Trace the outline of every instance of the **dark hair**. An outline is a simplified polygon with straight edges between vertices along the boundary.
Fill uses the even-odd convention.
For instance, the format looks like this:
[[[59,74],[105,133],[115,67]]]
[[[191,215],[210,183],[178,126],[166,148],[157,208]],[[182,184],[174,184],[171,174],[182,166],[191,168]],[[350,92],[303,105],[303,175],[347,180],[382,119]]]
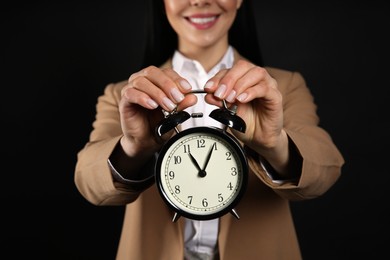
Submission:
[[[151,65],[159,66],[172,56],[173,52],[177,49],[178,40],[175,32],[170,25],[165,14],[164,4],[162,0],[146,0],[146,39],[144,52],[143,67]],[[259,66],[263,66],[263,61],[257,36],[256,23],[254,15],[254,10],[252,0],[243,0],[242,4],[239,10],[238,10],[236,18],[229,32],[229,44],[233,46],[241,55]]]

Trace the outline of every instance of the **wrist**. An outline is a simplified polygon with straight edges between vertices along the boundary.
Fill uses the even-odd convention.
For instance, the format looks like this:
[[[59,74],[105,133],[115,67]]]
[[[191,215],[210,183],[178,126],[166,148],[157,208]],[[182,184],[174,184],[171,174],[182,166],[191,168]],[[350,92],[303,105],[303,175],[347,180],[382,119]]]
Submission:
[[[153,171],[148,168],[151,168],[146,166],[145,172],[144,170],[142,176],[138,176],[135,178],[131,178],[131,179],[118,171],[109,158],[107,161],[109,167],[113,178],[116,182],[126,185],[137,191],[141,191],[144,190],[149,187],[154,183],[154,176]],[[154,164],[150,163],[149,166]]]
[[[282,130],[277,141],[276,141],[274,146],[270,147],[259,146],[254,149],[261,157],[263,161],[264,160],[268,162],[266,163],[275,170],[274,171],[279,173],[279,175],[284,175],[288,167],[289,155],[289,140],[286,131]]]
[[[142,142],[138,142],[134,140],[130,140],[124,136],[122,136],[120,140],[119,144],[121,147],[123,152],[127,157],[132,158],[136,158],[142,160],[142,158],[149,158],[154,155],[154,153],[158,151],[159,148],[157,146],[155,147],[147,144],[150,143],[146,141]]]
[[[144,170],[150,160],[155,157],[155,153],[151,153],[146,150],[142,152],[135,153],[133,156],[129,156],[123,148],[121,142],[118,142],[116,146],[111,154],[109,158],[110,165],[114,167],[116,171],[120,173],[123,178],[128,179],[135,180],[144,178],[145,171]]]

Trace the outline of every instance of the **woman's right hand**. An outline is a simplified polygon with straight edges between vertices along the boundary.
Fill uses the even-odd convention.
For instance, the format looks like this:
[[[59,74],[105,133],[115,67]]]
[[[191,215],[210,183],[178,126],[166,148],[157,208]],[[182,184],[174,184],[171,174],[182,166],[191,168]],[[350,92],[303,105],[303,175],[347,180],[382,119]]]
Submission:
[[[125,153],[130,157],[135,157],[141,153],[148,157],[160,149],[162,142],[161,138],[166,139],[173,133],[167,133],[165,137],[158,138],[155,134],[155,127],[164,116],[161,110],[170,111],[175,109],[182,110],[195,104],[197,99],[195,95],[185,95],[191,92],[191,87],[187,80],[186,80],[170,68],[166,68],[162,69],[155,66],[150,66],[142,70],[131,75],[127,83],[121,92],[121,100],[119,104],[119,111],[123,136],[121,140],[121,145]]]

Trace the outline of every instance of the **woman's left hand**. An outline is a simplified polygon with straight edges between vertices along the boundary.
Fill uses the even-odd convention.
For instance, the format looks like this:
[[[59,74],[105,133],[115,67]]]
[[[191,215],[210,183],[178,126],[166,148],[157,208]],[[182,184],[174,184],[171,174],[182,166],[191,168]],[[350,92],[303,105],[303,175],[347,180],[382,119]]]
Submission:
[[[221,100],[224,99],[229,103],[235,103],[237,106],[237,115],[241,117],[246,123],[247,127],[245,133],[243,133],[233,130],[234,135],[245,144],[268,159],[277,163],[286,163],[288,141],[287,136],[283,129],[283,112],[282,95],[278,89],[278,85],[276,81],[268,72],[265,68],[257,66],[245,60],[240,60],[230,69],[226,69],[219,72],[206,83],[205,90],[208,94],[206,97],[206,102],[216,105],[221,106]]]

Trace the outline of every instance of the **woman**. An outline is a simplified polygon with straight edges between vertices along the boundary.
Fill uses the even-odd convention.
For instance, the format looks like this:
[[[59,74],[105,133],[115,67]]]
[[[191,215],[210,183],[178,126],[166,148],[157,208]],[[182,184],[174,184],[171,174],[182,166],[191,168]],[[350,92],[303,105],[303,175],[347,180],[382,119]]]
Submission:
[[[249,0],[154,0],[148,10],[153,14],[148,20],[151,26],[146,52],[144,68],[132,74],[128,80],[108,85],[103,95],[98,100],[96,117],[89,141],[79,153],[75,173],[75,183],[81,194],[90,202],[96,205],[127,205],[117,256],[118,259],[301,259],[301,254],[288,201],[315,198],[325,193],[338,179],[344,162],[342,156],[326,131],[318,126],[319,121],[313,98],[300,73],[263,66],[259,52]],[[163,117],[162,109],[166,111],[207,111],[221,106],[221,100],[237,105],[237,114],[247,123],[246,133],[231,130],[244,147],[249,164],[249,180],[246,192],[237,207],[240,217],[238,221],[230,213],[217,219],[197,221],[184,218],[172,223],[173,213],[162,200],[154,183],[154,167],[156,155],[164,142],[174,135],[174,130],[159,137],[155,136],[155,127]],[[179,127],[186,128],[194,126],[194,119],[189,119]],[[203,125],[221,125],[204,116]],[[193,90],[203,90],[208,93],[204,97],[193,94]]]

